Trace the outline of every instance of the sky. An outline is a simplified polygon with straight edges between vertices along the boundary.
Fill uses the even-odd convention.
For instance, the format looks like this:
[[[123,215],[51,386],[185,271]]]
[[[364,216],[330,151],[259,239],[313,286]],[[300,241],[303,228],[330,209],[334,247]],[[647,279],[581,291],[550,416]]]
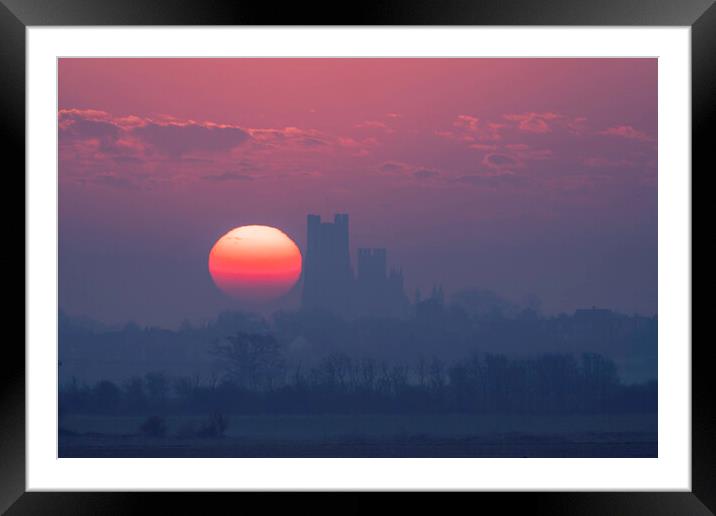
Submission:
[[[657,59],[253,59],[59,59],[59,300],[62,311],[110,323],[134,322],[174,328],[181,320],[201,321],[240,306],[214,286],[207,267],[208,253],[217,239],[236,226],[254,224],[278,227],[305,252],[306,214],[315,213],[331,219],[335,212],[349,212],[353,264],[359,247],[387,247],[389,265],[402,267],[408,296],[440,284],[448,295],[464,288],[488,289],[516,302],[536,297],[547,315],[594,306],[653,316],[657,309]]]

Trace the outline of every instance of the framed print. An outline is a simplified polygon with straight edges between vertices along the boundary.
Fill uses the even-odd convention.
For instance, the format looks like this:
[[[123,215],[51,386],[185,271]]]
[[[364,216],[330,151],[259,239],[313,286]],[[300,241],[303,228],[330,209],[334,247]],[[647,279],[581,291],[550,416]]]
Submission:
[[[646,1],[604,6],[556,2],[536,14],[525,1],[508,7],[449,2],[439,7],[396,2],[377,10],[365,6],[351,18],[222,4],[176,8],[168,1],[139,7],[116,1],[93,7],[76,1],[28,5],[6,0],[2,8],[8,152],[24,162],[26,198],[26,349],[12,348],[3,385],[2,502],[12,515],[40,511],[91,513],[103,506],[130,513],[154,495],[137,491],[530,491],[498,503],[550,513],[708,514],[714,510],[713,411],[703,346],[691,338],[691,176],[705,157],[705,131],[713,110],[712,74],[716,9],[707,1],[671,7]]]

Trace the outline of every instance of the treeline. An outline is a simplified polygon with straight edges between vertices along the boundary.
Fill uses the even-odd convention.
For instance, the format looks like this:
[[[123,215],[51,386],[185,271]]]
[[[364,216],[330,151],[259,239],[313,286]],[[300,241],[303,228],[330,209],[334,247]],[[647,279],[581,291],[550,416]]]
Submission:
[[[614,360],[625,383],[641,382],[657,377],[658,322],[656,317],[630,316],[600,309],[579,310],[570,315],[542,316],[533,310],[508,310],[500,300],[467,291],[451,302],[430,298],[414,304],[414,312],[405,318],[370,317],[347,320],[326,312],[301,310],[278,312],[268,317],[245,312],[227,312],[198,325],[187,324],[173,330],[128,324],[122,327],[111,328],[60,314],[58,330],[61,383],[68,383],[74,375],[81,382],[94,383],[105,378],[120,383],[134,375],[143,376],[150,371],[162,371],[173,377],[200,375],[205,378],[220,370],[208,351],[212,343],[238,332],[272,334],[285,349],[285,357],[292,368],[299,364],[314,367],[318,359],[340,351],[352,357],[370,356],[379,362],[416,364],[420,357],[437,356],[450,363],[477,351],[504,354],[511,357],[547,353],[579,355],[584,352],[598,352]]]
[[[270,335],[240,333],[213,348],[213,353],[225,364],[224,375],[207,378],[169,377],[161,373],[150,373],[142,377],[134,377],[120,384],[105,380],[91,385],[81,384],[74,379],[61,387],[59,397],[60,415],[68,413],[155,414],[221,412],[239,414],[268,413],[536,413],[652,412],[657,410],[657,382],[629,385],[621,384],[614,362],[603,356],[586,352],[578,357],[566,354],[548,354],[519,359],[493,354],[475,354],[464,359],[448,362],[435,357],[410,364],[390,364],[367,357],[357,358],[339,353],[328,356],[312,367],[287,366],[282,346]]]

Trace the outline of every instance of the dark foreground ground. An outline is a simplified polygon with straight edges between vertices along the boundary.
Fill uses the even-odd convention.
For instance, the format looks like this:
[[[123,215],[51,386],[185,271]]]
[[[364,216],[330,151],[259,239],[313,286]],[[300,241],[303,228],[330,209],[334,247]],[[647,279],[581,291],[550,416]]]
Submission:
[[[285,441],[251,440],[227,437],[215,439],[144,438],[139,436],[111,436],[94,434],[90,435],[59,436],[59,457],[313,457],[533,457],[657,457],[657,435],[631,434],[607,434],[572,436],[549,436],[505,435],[453,438],[434,438],[427,436],[412,436],[384,438],[346,438],[322,441]]]
[[[514,415],[468,415],[456,414],[434,415],[263,415],[229,416],[229,423],[224,437],[216,438],[187,437],[186,429],[200,426],[205,416],[165,416],[166,437],[150,438],[138,434],[146,416],[72,415],[63,418],[58,451],[60,457],[446,457],[657,457],[657,414],[551,415],[526,416]]]

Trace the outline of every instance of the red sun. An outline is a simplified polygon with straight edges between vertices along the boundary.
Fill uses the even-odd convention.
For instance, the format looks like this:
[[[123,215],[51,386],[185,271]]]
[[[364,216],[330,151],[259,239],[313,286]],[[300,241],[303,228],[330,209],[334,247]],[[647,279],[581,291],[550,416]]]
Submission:
[[[299,279],[302,267],[302,257],[299,249],[292,239],[277,228],[259,225],[237,227],[228,232],[215,243],[210,252],[208,265],[211,276],[218,288],[231,297],[250,302],[263,302],[273,300],[287,293]]]

